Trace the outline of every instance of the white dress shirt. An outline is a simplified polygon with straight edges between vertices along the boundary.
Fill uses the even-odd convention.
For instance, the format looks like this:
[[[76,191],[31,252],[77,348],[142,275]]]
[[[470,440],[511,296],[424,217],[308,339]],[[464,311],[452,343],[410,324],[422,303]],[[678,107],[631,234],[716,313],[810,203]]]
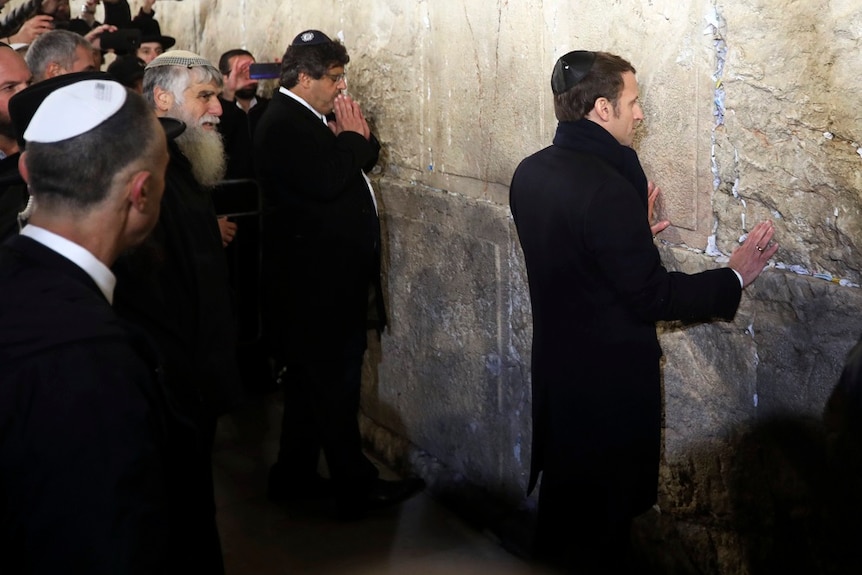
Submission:
[[[100,261],[91,253],[83,247],[41,227],[28,224],[21,230],[20,235],[26,236],[41,244],[73,262],[91,277],[110,304],[112,304],[116,278],[109,268]]]

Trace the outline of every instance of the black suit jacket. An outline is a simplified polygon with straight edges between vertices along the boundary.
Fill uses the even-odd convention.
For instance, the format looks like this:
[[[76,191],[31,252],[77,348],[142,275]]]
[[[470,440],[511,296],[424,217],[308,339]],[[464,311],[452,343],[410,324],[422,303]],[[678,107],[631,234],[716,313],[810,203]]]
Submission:
[[[218,127],[218,131],[222,136],[228,161],[225,179],[239,179],[254,178],[253,161],[252,135],[257,123],[268,105],[269,100],[264,98],[258,98],[258,103],[247,113],[237,106],[236,102],[219,98],[223,110]]]
[[[326,358],[343,347],[350,335],[367,326],[369,318],[369,297],[373,298],[372,316],[376,316],[376,326],[381,329],[386,322],[380,278],[380,231],[378,217],[362,171],[371,169],[377,161],[380,145],[373,136],[368,140],[358,133],[344,131],[336,137],[315,114],[298,102],[279,92],[273,97],[258,124],[254,137],[255,167],[269,212],[265,223],[266,243],[265,248],[266,330],[275,352],[295,361]]]
[[[564,482],[591,475],[594,482],[620,488],[620,506],[629,506],[633,515],[653,505],[656,495],[659,454],[661,403],[659,371],[660,350],[654,325],[657,320],[693,321],[733,317],[741,297],[741,286],[733,270],[723,268],[692,275],[666,271],[654,244],[647,219],[647,199],[622,174],[599,157],[554,145],[524,159],[515,172],[510,191],[510,204],[525,257],[533,316],[532,380],[533,390],[533,447],[530,489],[535,483],[539,471],[544,470],[543,482]]]
[[[115,315],[92,279],[74,263],[27,237],[15,236],[0,247],[0,396],[0,571],[11,573],[76,573],[85,574],[144,573],[174,573],[184,550],[170,547],[181,531],[183,503],[187,498],[171,475],[192,452],[194,437],[191,429],[175,419],[160,381],[154,348]]]

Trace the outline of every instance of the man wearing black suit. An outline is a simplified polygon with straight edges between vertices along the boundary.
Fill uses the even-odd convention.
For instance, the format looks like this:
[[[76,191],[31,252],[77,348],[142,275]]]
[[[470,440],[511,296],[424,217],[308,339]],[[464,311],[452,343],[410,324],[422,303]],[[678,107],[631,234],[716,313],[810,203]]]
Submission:
[[[422,486],[418,480],[380,481],[376,467],[363,455],[357,419],[362,366],[368,328],[382,330],[386,322],[380,278],[380,231],[375,195],[365,174],[376,164],[380,147],[356,102],[341,92],[346,88],[344,66],[350,61],[343,44],[314,29],[299,34],[287,49],[282,62],[281,85],[258,124],[254,142],[256,172],[272,214],[266,224],[265,271],[267,332],[275,357],[285,364],[285,404],[280,452],[270,474],[269,493],[274,498],[320,495],[328,488],[316,472],[320,449],[325,455],[339,515],[346,518],[362,517],[370,508],[403,500]]]
[[[515,172],[510,189],[510,203],[526,262],[533,315],[532,381],[533,391],[533,444],[530,492],[542,471],[536,538],[537,558],[576,573],[629,574],[630,520],[656,503],[660,440],[661,398],[659,360],[661,353],[654,324],[659,320],[705,321],[712,318],[733,319],[743,291],[760,273],[778,246],[770,243],[774,231],[770,221],[756,225],[745,243],[730,256],[729,267],[690,275],[665,270],[652,236],[669,224],[650,225],[650,211],[658,191],[645,176],[632,145],[635,128],[643,119],[634,67],[620,57],[605,53],[573,51],[559,59],[551,76],[558,126],[553,145],[523,160]]]
[[[197,560],[181,561],[178,533],[184,498],[167,470],[189,455],[191,434],[173,415],[160,380],[157,355],[146,339],[118,318],[111,308],[115,277],[108,268],[122,251],[141,242],[157,222],[168,156],[165,135],[143,98],[108,79],[83,79],[58,89],[53,81],[27,89],[10,101],[10,112],[28,145],[21,158],[21,170],[37,205],[23,231],[0,246],[0,442],[0,570],[4,573],[59,573],[90,574],[183,572]],[[94,167],[82,176],[80,165]],[[33,103],[39,108],[29,121]]]

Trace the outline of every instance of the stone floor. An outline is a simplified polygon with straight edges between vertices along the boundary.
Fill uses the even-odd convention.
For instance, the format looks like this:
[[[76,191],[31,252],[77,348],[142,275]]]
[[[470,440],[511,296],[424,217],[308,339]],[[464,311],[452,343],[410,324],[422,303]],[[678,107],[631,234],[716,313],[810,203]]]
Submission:
[[[475,531],[424,492],[397,507],[376,514],[362,521],[345,523],[334,520],[327,504],[284,505],[271,503],[265,497],[266,479],[269,466],[275,458],[281,409],[276,396],[263,396],[245,410],[221,419],[214,452],[214,464],[218,517],[225,558],[227,575],[349,575],[394,574],[427,575],[458,574],[538,575],[541,571],[508,553],[489,535]],[[383,469],[384,476],[392,474]]]

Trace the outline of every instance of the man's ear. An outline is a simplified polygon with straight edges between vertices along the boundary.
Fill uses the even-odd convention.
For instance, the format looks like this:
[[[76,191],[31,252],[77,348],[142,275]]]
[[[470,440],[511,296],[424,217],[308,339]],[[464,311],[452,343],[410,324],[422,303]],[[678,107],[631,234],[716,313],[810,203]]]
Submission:
[[[156,109],[158,112],[165,113],[171,110],[174,104],[175,98],[173,93],[155,85],[153,92],[153,97]]]
[[[127,184],[128,198],[133,208],[142,213],[146,213],[150,206],[155,200],[149,190],[148,185],[151,178],[151,171],[143,170],[134,174]]]
[[[24,151],[19,155],[18,166],[19,173],[24,181],[29,185],[30,181],[29,171],[26,164],[26,160],[25,159],[28,152]]]
[[[600,97],[596,99],[592,112],[604,122],[609,121],[613,112],[613,105],[606,97]]]
[[[50,62],[46,67],[43,75],[44,79],[48,79],[52,78],[68,73],[65,68],[56,62]]]
[[[308,74],[304,72],[300,72],[298,76],[297,83],[303,87],[303,88],[307,88],[313,79]]]

